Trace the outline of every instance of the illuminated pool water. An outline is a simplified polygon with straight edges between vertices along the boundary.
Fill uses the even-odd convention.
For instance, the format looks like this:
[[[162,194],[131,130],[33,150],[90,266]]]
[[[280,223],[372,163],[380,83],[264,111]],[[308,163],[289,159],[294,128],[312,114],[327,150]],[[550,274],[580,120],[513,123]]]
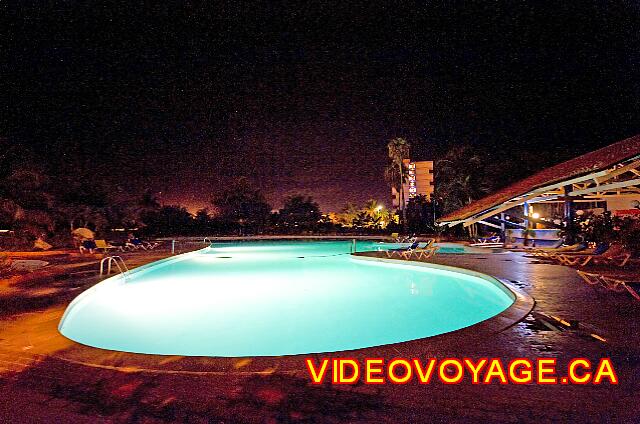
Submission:
[[[248,242],[218,245],[159,261],[107,279],[81,294],[69,305],[59,325],[60,333],[79,343],[101,348],[139,353],[216,356],[267,356],[348,350],[419,339],[467,327],[498,314],[513,303],[513,295],[490,277],[419,266],[360,260],[349,255],[351,241],[331,242]],[[382,249],[381,245],[373,242],[358,242],[358,251]]]

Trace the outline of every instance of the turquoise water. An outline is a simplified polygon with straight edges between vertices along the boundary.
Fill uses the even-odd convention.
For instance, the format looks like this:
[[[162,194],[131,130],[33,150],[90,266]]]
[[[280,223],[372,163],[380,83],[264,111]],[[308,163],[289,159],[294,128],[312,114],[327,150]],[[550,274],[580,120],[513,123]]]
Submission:
[[[349,256],[351,241],[326,242],[249,242],[222,244],[159,261],[133,270],[124,277],[120,275],[107,279],[81,294],[68,307],[58,328],[63,335],[82,344],[108,349],[140,353],[215,356],[270,356],[347,350],[381,345],[428,337],[466,327],[498,314],[513,303],[512,297],[488,278],[439,269],[361,260]],[[386,249],[390,246],[369,242],[358,242],[358,251]]]

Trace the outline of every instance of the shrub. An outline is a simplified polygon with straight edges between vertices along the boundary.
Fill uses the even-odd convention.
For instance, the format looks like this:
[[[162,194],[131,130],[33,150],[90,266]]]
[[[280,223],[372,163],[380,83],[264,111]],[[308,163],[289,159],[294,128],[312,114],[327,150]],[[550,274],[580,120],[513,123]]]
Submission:
[[[616,223],[614,228],[617,235],[617,239],[635,256],[640,256],[640,219],[636,218],[626,217],[624,218],[619,218]]]

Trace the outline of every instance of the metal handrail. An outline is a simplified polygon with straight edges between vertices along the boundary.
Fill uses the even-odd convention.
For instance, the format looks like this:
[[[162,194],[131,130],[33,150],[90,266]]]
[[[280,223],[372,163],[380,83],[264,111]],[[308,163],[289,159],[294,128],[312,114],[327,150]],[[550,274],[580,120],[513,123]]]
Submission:
[[[104,266],[106,261],[107,267],[107,275],[111,275],[112,264],[115,264],[121,274],[123,274],[123,279],[126,278],[125,272],[128,272],[129,270],[123,258],[119,256],[109,256],[102,259],[100,263],[100,275],[104,275]]]

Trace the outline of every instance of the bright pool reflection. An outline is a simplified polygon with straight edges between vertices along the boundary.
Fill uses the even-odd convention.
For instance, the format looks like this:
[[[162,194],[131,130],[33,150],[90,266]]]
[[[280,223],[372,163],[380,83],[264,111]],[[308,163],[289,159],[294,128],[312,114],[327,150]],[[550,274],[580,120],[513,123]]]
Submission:
[[[498,314],[513,303],[512,297],[489,278],[446,270],[359,260],[350,256],[351,241],[331,242],[248,242],[219,245],[159,261],[131,271],[125,278],[118,276],[107,279],[78,296],[69,306],[59,326],[61,333],[72,340],[95,347],[141,353],[217,356],[248,356],[281,355],[348,350],[424,338],[466,327]],[[358,251],[380,249],[382,245],[372,242],[358,242]]]

